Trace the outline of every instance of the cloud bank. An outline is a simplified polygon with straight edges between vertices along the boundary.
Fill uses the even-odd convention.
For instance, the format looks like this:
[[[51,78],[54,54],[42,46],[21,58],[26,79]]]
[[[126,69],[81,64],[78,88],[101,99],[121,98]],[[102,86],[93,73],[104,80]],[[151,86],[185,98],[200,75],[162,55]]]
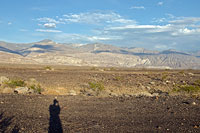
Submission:
[[[52,18],[45,17],[36,19],[36,21],[42,25],[44,29],[36,29],[37,32],[47,32],[56,33],[56,35],[52,34],[52,38],[57,41],[61,42],[84,43],[92,43],[96,42],[114,44],[121,46],[137,47],[141,47],[159,50],[169,49],[188,50],[192,50],[194,46],[195,48],[200,49],[200,17],[176,17],[171,14],[167,14],[161,18],[155,18],[151,20],[152,24],[145,25],[138,22],[133,19],[126,18],[114,12],[83,12],[85,13],[71,14],[66,14]],[[84,26],[93,25],[93,28],[90,29],[90,34],[76,33],[69,33],[62,29],[57,29],[57,25],[70,25],[68,24],[78,25],[80,24]],[[159,2],[161,3],[157,5],[162,5],[164,2]],[[136,7],[139,9],[144,7]]]

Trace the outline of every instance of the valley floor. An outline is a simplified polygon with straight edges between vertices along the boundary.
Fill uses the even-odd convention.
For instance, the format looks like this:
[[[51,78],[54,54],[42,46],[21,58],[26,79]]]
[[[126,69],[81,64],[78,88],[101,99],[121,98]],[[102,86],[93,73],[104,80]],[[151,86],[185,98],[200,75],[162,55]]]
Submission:
[[[133,95],[143,93],[150,95],[146,93],[153,93],[159,90],[163,92],[167,92],[171,94],[172,90],[178,86],[182,86],[186,85],[190,86],[196,84],[197,81],[200,89],[200,70],[184,70],[152,69],[135,69],[113,68],[108,68],[86,67],[58,66],[26,65],[0,64],[0,76],[6,77],[12,81],[16,80],[20,80],[29,81],[34,80],[38,82],[41,86],[43,90],[42,94],[49,95],[67,95],[72,92],[76,93],[77,95],[82,94],[90,93],[94,86],[100,86],[101,92],[99,95],[104,96],[112,95],[116,96],[127,95]],[[4,89],[2,84],[0,87],[0,93],[7,93],[8,89]],[[90,95],[95,95],[94,93]]]
[[[107,68],[84,67],[50,66],[20,65],[0,64],[0,79],[1,83],[0,90],[0,132],[20,132],[29,133],[36,132],[40,133],[47,132],[182,132],[200,132],[200,100],[199,96],[200,86],[200,70],[173,70],[139,69]],[[12,86],[18,83],[16,79],[20,79],[26,81],[33,79],[39,83],[43,89],[42,94],[14,94]],[[99,89],[98,91],[94,89]]]

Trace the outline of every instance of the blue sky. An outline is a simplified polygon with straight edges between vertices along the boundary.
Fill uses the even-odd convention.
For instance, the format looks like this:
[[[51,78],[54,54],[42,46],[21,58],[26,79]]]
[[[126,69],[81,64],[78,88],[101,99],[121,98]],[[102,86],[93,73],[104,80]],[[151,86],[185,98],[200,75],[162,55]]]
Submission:
[[[176,49],[182,51],[187,51],[200,50],[200,7],[199,9],[200,1],[198,0],[101,0],[99,1],[91,0],[18,0],[0,0],[0,40],[3,41],[19,43],[36,42],[45,39],[52,39],[53,41],[67,43],[102,43],[111,44],[124,47],[141,47],[155,50]]]

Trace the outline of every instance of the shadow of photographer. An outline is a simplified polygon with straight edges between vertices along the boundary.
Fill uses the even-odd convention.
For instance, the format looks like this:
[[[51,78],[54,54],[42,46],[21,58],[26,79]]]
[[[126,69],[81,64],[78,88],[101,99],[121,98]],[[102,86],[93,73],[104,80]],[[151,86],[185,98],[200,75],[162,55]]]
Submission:
[[[49,106],[49,111],[50,115],[49,122],[49,126],[48,133],[63,133],[63,131],[61,121],[59,115],[61,110],[59,104],[59,103],[55,98],[53,101],[53,104]]]

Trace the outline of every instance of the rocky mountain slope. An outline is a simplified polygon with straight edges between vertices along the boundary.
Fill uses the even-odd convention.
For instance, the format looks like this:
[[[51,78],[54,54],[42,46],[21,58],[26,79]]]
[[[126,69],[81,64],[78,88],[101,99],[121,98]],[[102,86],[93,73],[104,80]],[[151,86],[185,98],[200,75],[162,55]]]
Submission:
[[[149,50],[142,48],[123,48],[111,45],[101,44],[97,43],[84,45],[78,44],[67,44],[57,43],[51,40],[46,39],[39,42],[24,44],[17,44],[4,42],[0,42],[0,62],[3,63],[31,64],[63,65],[86,66],[114,67],[131,67],[154,68],[160,68],[191,69],[200,69],[200,61],[199,50],[195,53],[191,53],[179,52],[175,50],[155,51]]]

